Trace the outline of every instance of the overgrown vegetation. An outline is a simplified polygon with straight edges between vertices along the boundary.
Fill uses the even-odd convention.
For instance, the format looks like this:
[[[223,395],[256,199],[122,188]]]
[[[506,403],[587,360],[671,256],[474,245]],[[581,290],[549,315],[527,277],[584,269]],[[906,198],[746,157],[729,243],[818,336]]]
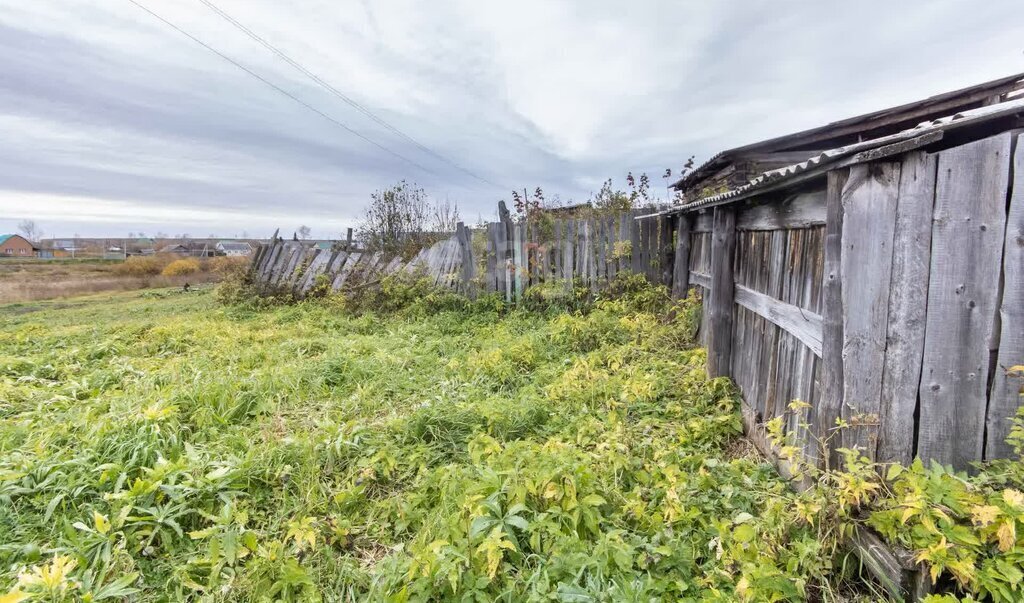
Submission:
[[[238,600],[733,600],[746,594],[792,600],[820,590],[832,566],[812,523],[794,519],[795,497],[767,464],[754,457],[725,452],[739,432],[735,393],[728,381],[705,378],[703,351],[692,346],[693,302],[676,309],[683,320],[666,321],[667,296],[642,288],[615,300],[599,300],[581,313],[508,311],[492,297],[450,308],[443,302],[425,312],[397,303],[390,314],[340,312],[331,298],[255,311],[217,305],[210,294],[162,294],[9,317],[0,340],[0,563],[0,593],[48,600],[135,597],[146,601],[195,597]]]
[[[457,205],[446,200],[442,201],[434,200],[420,187],[402,180],[396,184],[373,193],[359,228],[359,236],[367,249],[382,252],[389,256],[399,255],[409,257],[425,247],[454,232],[460,219]]]
[[[695,298],[673,305],[666,292],[627,274],[601,295],[570,285],[539,287],[517,311],[488,296],[471,302],[412,278],[289,304],[219,305],[210,293],[153,292],[61,309],[5,315],[0,338],[0,588],[6,601],[136,599],[335,601],[879,601],[882,595],[845,593],[844,582],[858,567],[838,546],[843,532],[864,520],[933,563],[938,579],[951,576],[981,600],[1020,601],[1021,464],[1007,461],[974,479],[933,468],[889,469],[889,486],[851,450],[845,472],[826,475],[807,470],[816,486],[797,494],[739,436],[738,396],[728,380],[706,378],[704,352],[692,344],[700,311]],[[798,450],[779,439],[785,454],[798,461]]]

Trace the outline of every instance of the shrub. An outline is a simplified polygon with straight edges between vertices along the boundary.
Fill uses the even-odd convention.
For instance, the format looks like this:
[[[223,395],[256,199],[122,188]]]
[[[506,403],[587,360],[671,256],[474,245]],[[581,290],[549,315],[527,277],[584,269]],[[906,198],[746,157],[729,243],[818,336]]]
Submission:
[[[164,276],[180,276],[192,274],[200,271],[201,266],[198,260],[191,258],[176,260],[167,265],[160,273]]]
[[[115,270],[118,274],[135,277],[154,276],[161,274],[162,270],[173,260],[165,256],[133,256],[128,258],[122,263],[117,266]]]

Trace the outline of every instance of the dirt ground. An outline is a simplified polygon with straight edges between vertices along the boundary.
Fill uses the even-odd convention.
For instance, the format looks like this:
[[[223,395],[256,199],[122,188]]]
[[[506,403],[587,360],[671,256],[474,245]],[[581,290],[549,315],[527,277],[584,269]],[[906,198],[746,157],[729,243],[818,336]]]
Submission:
[[[110,291],[124,291],[150,288],[183,286],[187,282],[192,285],[218,281],[218,274],[207,272],[175,277],[153,276],[135,276],[120,274],[116,270],[121,261],[99,260],[44,260],[0,259],[0,303],[20,302],[63,298]]]

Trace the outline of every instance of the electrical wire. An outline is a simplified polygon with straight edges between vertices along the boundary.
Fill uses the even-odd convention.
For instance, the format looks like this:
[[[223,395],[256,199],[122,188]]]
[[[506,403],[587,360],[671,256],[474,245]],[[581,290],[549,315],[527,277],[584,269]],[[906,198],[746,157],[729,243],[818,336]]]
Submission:
[[[505,188],[463,167],[441,154],[422,144],[396,127],[386,121],[290,57],[278,48],[234,18],[209,0],[198,0],[204,5],[227,22],[267,49],[318,85],[357,110],[376,123],[409,142],[425,152],[446,163],[475,179],[499,189]]]
[[[128,1],[191,40],[278,92],[304,107],[361,139],[402,160],[428,173],[440,176],[436,172],[398,153],[371,139],[304,101],[268,80],[179,27],[135,0]]]

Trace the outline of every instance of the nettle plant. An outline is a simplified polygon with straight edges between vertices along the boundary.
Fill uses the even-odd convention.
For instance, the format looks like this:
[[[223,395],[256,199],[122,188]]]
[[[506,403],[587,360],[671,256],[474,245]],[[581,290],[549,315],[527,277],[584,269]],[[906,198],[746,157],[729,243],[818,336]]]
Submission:
[[[809,487],[801,494],[800,513],[812,521],[837,527],[820,533],[821,542],[834,551],[839,541],[859,525],[867,525],[891,543],[914,552],[916,560],[924,565],[939,593],[925,598],[927,603],[990,601],[1006,603],[1024,601],[1024,459],[1024,406],[1018,413],[1008,440],[1014,447],[1015,458],[978,464],[979,471],[972,475],[935,463],[927,467],[919,458],[909,466],[873,463],[855,449],[839,448],[843,467],[828,470],[806,460],[804,449],[784,427],[792,414],[800,414],[808,405],[794,400],[784,416],[772,418],[765,426],[769,438],[783,459],[795,470],[794,478]],[[826,450],[828,443],[851,425],[840,419],[825,440],[817,443],[819,450]],[[1009,372],[1024,371],[1024,366],[1015,366]],[[810,426],[802,424],[800,429],[806,432]]]

